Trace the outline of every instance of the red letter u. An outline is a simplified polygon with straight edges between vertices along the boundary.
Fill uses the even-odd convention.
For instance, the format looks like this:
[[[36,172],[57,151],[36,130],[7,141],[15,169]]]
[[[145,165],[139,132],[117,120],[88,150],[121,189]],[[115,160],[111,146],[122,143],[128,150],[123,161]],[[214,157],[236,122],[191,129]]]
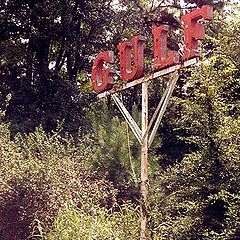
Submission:
[[[123,80],[128,81],[138,78],[143,74],[144,68],[144,62],[143,55],[144,49],[143,45],[144,41],[144,38],[140,36],[134,36],[131,41],[125,41],[118,45],[118,47],[120,54],[120,73]],[[132,64],[132,48],[133,50],[133,67]]]

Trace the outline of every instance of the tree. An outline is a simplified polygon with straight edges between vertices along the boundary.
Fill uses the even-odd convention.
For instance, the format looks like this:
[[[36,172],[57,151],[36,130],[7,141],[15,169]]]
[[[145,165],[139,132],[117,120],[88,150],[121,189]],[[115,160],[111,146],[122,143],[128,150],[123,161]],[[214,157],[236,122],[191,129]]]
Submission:
[[[12,133],[33,131],[41,123],[47,131],[55,129],[58,121],[64,121],[64,127],[68,132],[76,133],[79,127],[87,124],[86,117],[86,107],[93,98],[92,94],[86,94],[89,79],[87,75],[90,71],[92,60],[95,55],[104,49],[110,48],[115,49],[123,37],[130,37],[134,34],[139,33],[149,37],[153,24],[166,23],[177,29],[180,25],[176,17],[176,12],[170,9],[181,9],[180,1],[166,0],[159,3],[153,0],[145,1],[129,1],[121,0],[116,6],[112,0],[87,1],[83,0],[56,0],[52,1],[46,0],[31,1],[27,0],[10,0],[2,2],[0,23],[1,41],[0,46],[2,59],[1,64],[1,99],[0,106],[5,112],[5,121],[11,122]],[[150,55],[150,47],[146,51],[146,55]],[[178,46],[173,44],[172,49]]]
[[[207,53],[209,58],[204,60],[185,80],[182,94],[174,97],[172,104],[173,109],[178,111],[174,114],[167,114],[162,136],[170,130],[170,136],[174,136],[172,143],[173,147],[180,141],[183,148],[189,150],[169,162],[169,154],[173,149],[164,154],[166,139],[162,144],[160,151],[163,157],[159,161],[163,169],[153,177],[153,184],[152,223],[156,233],[169,239],[238,239],[240,235],[239,228],[240,224],[239,179],[239,143],[239,132],[240,128],[239,115],[239,90],[240,82],[237,56],[239,55],[239,41],[236,36],[240,23],[236,16],[224,13],[216,16],[208,36],[207,46],[211,45],[211,53]],[[233,41],[233,45],[225,44]],[[190,146],[195,146],[191,150]],[[179,153],[182,149],[177,149]]]
[[[56,128],[56,122],[66,120],[64,125],[68,131],[77,132],[79,127],[84,123],[84,108],[85,102],[91,99],[86,96],[82,97],[79,91],[79,87],[85,85],[86,72],[90,67],[91,62],[90,58],[106,45],[105,40],[109,25],[112,20],[108,16],[112,16],[111,1],[84,1],[80,0],[64,1],[45,1],[41,0],[35,1],[20,0],[20,1],[10,0],[1,5],[1,53],[2,57],[1,66],[1,107],[5,112],[6,120],[10,122],[14,133],[18,132],[33,131],[41,122],[47,131],[49,131]]]

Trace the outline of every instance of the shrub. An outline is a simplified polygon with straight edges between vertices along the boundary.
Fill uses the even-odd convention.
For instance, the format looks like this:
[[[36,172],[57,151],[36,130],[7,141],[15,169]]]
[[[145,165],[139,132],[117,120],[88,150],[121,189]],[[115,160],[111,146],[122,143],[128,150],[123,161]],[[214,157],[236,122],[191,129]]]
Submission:
[[[18,135],[12,142],[10,139],[10,134],[7,125],[1,124],[0,127],[0,228],[0,238],[5,240],[24,239],[29,235],[29,227],[32,223],[41,222],[46,231],[50,229],[57,213],[63,207],[66,202],[71,200],[80,210],[82,206],[91,208],[92,204],[97,204],[102,206],[111,207],[115,200],[115,191],[111,183],[85,167],[85,162],[91,158],[91,149],[81,142],[77,148],[73,143],[72,138],[63,138],[56,132],[51,135],[47,135],[40,127],[33,133],[22,136]]]
[[[47,235],[47,240],[79,240],[77,239],[86,240],[92,239],[111,240],[123,240],[130,239],[132,240],[139,239],[139,209],[134,207],[131,203],[127,203],[120,207],[119,211],[106,210],[106,208],[101,208],[96,206],[92,208],[90,212],[87,212],[72,205],[73,204],[66,205],[65,209],[61,210],[55,222],[54,226],[54,230]]]

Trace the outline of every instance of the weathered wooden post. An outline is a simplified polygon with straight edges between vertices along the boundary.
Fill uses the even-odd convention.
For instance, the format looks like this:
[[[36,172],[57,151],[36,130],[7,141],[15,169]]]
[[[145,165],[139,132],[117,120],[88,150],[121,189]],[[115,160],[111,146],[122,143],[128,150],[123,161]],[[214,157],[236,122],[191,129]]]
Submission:
[[[142,134],[141,155],[141,205],[141,231],[140,236],[141,236],[140,240],[146,240],[147,238],[147,226],[148,228],[147,220],[148,222],[147,213],[147,209],[148,201],[147,203],[148,195],[148,135],[147,131],[148,127],[148,82],[144,82],[143,84],[142,82]]]

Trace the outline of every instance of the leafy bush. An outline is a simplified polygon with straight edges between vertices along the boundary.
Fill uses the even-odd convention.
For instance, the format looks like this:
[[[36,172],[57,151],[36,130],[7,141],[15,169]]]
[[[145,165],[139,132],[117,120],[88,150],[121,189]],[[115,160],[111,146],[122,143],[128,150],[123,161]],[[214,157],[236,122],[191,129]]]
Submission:
[[[40,127],[35,132],[28,135],[18,136],[11,142],[10,135],[7,125],[1,124],[0,127],[0,223],[0,239],[9,240],[18,239],[25,239],[29,234],[29,226],[36,219],[42,223],[47,232],[50,228],[58,212],[64,205],[67,201],[71,200],[79,209],[83,208],[89,208],[94,204],[109,207],[115,202],[115,191],[111,183],[85,167],[85,161],[88,161],[92,154],[91,149],[83,143],[79,143],[79,147],[75,147],[71,138],[62,138],[57,132],[51,135],[47,135]]]
[[[90,213],[83,210],[73,206],[72,204],[67,205],[59,214],[55,222],[54,227],[54,231],[48,234],[47,240],[79,240],[77,239],[86,240],[94,239],[109,240],[118,240],[135,239],[139,239],[139,209],[134,207],[132,204],[128,203],[120,207],[119,211],[106,210],[106,208],[92,207]]]

